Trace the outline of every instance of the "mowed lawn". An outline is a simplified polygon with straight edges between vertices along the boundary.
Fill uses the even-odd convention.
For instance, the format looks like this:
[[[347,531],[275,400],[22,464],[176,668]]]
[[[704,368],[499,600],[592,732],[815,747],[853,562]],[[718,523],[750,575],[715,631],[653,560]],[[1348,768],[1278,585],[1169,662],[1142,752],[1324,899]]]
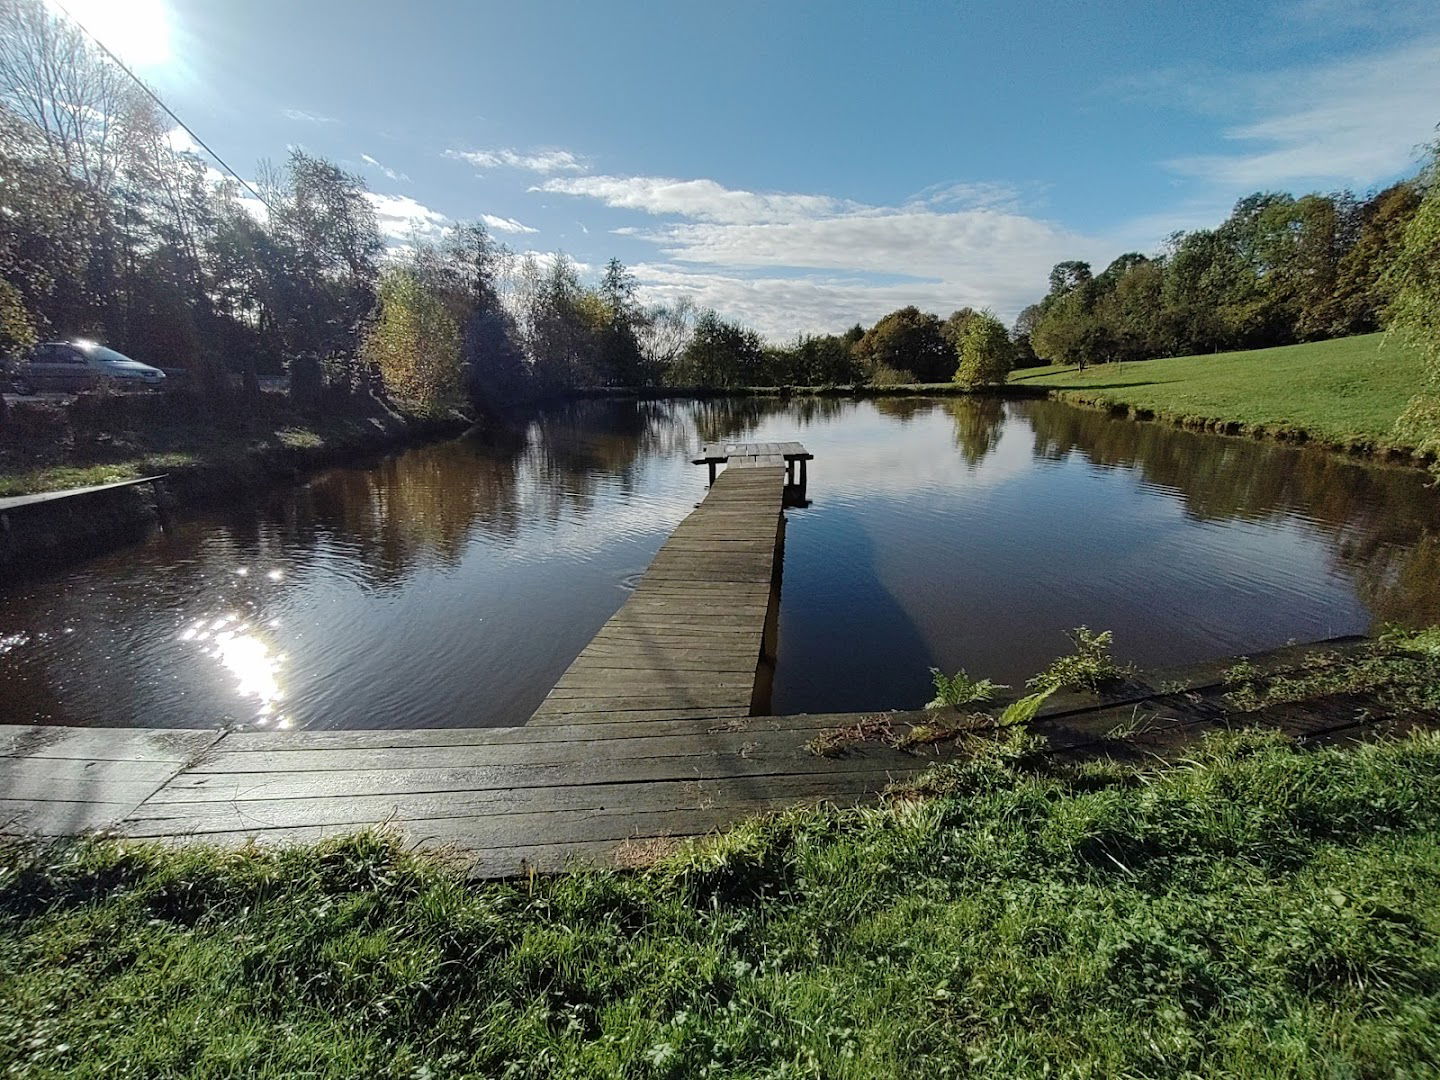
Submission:
[[[1166,418],[1233,423],[1278,434],[1305,434],[1316,440],[1343,445],[1393,445],[1393,423],[1422,383],[1422,362],[1419,353],[1380,333],[1336,340],[1258,350],[1148,360],[1091,367],[1082,372],[1060,365],[1014,372],[1011,384],[1074,392],[1089,403],[1112,403],[1149,411]]]

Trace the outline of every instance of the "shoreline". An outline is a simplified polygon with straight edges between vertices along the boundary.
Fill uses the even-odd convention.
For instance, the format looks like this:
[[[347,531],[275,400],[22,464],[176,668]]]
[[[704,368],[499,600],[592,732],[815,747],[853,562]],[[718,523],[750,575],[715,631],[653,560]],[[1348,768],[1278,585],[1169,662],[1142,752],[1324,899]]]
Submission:
[[[1193,432],[1284,443],[1292,446],[1312,448],[1373,464],[1399,465],[1423,469],[1429,468],[1437,459],[1413,447],[1365,437],[1342,440],[1318,434],[1307,429],[1276,424],[1250,423],[1217,417],[1181,413],[1128,404],[1103,394],[1091,395],[1079,389],[1044,388],[1044,395],[1033,392],[1043,388],[1031,388],[1031,392],[1015,396],[1046,399],[1075,407],[1104,412],[1114,418],[1167,425]]]
[[[846,385],[809,387],[661,388],[586,388],[562,397],[535,401],[537,407],[569,400],[627,400],[710,399],[724,397],[761,397],[787,399],[811,397],[847,397],[856,400],[897,397],[996,397],[1007,400],[1046,400],[1107,413],[1114,418],[1165,424],[1194,432],[1270,441],[1317,449],[1374,464],[1398,465],[1426,469],[1438,459],[1411,446],[1389,442],[1379,437],[1336,439],[1305,428],[1275,423],[1249,423],[1222,417],[1175,412],[1126,403],[1105,394],[1089,394],[1082,388],[1071,389],[1010,383],[970,389],[953,383],[911,383],[886,386]]]
[[[205,459],[153,471],[164,475],[157,483],[115,489],[36,505],[0,515],[0,583],[36,576],[139,540],[165,525],[172,511],[203,507],[224,499],[299,483],[316,472],[416,445],[459,436],[474,426],[476,421],[457,412],[449,416],[425,418],[394,415],[347,418],[321,427],[313,441],[265,441]]]
[[[281,431],[270,432],[272,440],[175,466],[146,468],[165,475],[152,492],[148,486],[106,492],[9,513],[7,526],[0,529],[0,582],[53,570],[142,538],[173,510],[208,505],[228,497],[297,483],[316,472],[404,448],[458,436],[473,427],[476,421],[457,412],[445,417],[424,418],[393,415],[343,418],[306,433],[315,441],[280,439]],[[1006,400],[1048,400],[1138,422],[1159,423],[1198,433],[1271,441],[1333,453],[1361,463],[1425,469],[1434,465],[1435,456],[1377,438],[1334,439],[1303,428],[1176,412],[1128,403],[1103,393],[1089,393],[1085,389],[1013,384],[970,389],[953,383],[908,383],[883,386],[845,385],[802,387],[591,387],[510,404],[504,411],[526,411],[586,400],[655,401],[746,397],[788,400],[801,398],[996,397]]]

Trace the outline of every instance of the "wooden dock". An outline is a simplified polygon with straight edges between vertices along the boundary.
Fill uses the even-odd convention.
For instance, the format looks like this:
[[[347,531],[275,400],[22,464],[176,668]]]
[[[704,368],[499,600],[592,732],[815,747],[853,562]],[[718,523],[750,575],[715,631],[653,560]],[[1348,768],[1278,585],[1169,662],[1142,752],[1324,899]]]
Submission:
[[[708,465],[709,481],[713,487],[717,477],[717,465],[724,464],[734,467],[756,467],[785,466],[787,483],[803,490],[806,485],[806,463],[814,458],[801,443],[793,441],[740,443],[728,442],[703,444],[697,457],[691,463]]]
[[[525,726],[387,731],[194,731],[0,726],[0,832],[58,836],[98,830],[139,839],[226,844],[312,841],[378,824],[394,828],[413,846],[463,849],[477,877],[498,877],[559,869],[573,862],[631,866],[649,861],[685,838],[703,835],[761,811],[807,802],[856,803],[923,771],[951,749],[901,748],[899,736],[932,713],[765,717],[773,657],[784,533],[783,500],[809,457],[796,443],[707,446],[697,462],[728,467],[661,548],[633,594],[573,663]],[[1057,753],[1165,753],[1223,722],[1224,662],[1138,676],[1117,695],[1061,694],[1048,701],[1034,727]],[[1340,737],[1360,725],[1352,702],[1327,710],[1295,708],[1268,718],[1284,730],[1309,737]],[[1278,650],[1251,659],[1257,671],[1273,674],[1298,668],[1313,651],[1360,649],[1364,643],[1348,640]],[[835,730],[864,732],[871,741],[832,756],[816,752],[815,737]]]
[[[631,596],[574,661],[530,719],[530,724],[565,724],[603,719],[613,722],[709,717],[722,720],[768,709],[768,683],[761,668],[773,659],[773,633],[778,603],[780,562],[783,550],[783,465],[726,469],[694,511],[684,519],[661,548]]]
[[[0,826],[9,831],[58,835],[98,829],[133,838],[226,844],[312,841],[378,824],[396,829],[410,845],[464,850],[477,877],[500,877],[559,869],[576,862],[620,866],[645,863],[686,838],[711,832],[758,812],[803,803],[851,804],[873,798],[893,781],[915,777],[951,748],[900,749],[875,732],[902,734],[914,723],[934,721],[932,713],[904,713],[618,721],[603,712],[582,723],[532,724],[521,727],[394,731],[209,732],[47,728],[0,728]],[[1226,721],[1216,704],[1226,691],[1225,661],[1143,674],[1107,699],[1088,694],[1056,695],[1033,725],[1056,753],[1147,758],[1175,754]],[[1286,706],[1241,718],[1318,741],[1366,737],[1378,730],[1353,701]],[[1313,653],[1358,651],[1365,643],[1353,639],[1282,648],[1250,659],[1258,673],[1276,674],[1299,669]],[[830,757],[813,752],[809,744],[820,732],[851,729],[862,724],[872,740]]]

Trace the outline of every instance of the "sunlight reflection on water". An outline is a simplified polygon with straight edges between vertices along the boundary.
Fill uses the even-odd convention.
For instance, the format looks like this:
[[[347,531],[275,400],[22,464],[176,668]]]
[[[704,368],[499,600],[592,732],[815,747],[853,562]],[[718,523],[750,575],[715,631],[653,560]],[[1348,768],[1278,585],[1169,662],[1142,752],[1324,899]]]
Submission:
[[[363,467],[335,469],[297,487],[183,518],[166,534],[0,592],[0,720],[17,723],[408,728],[521,724],[627,594],[664,539],[705,494],[705,473],[688,462],[700,441],[801,439],[812,453],[808,508],[787,510],[778,657],[772,701],[775,712],[863,711],[924,704],[931,665],[1018,685],[1065,647],[1064,631],[1080,624],[1114,630],[1117,654],[1142,666],[1180,664],[1397,622],[1417,625],[1440,621],[1440,509],[1421,471],[1371,467],[1332,455],[1119,420],[1053,403],[957,399],[749,399],[673,402],[589,402],[546,410],[471,438],[421,448]]]

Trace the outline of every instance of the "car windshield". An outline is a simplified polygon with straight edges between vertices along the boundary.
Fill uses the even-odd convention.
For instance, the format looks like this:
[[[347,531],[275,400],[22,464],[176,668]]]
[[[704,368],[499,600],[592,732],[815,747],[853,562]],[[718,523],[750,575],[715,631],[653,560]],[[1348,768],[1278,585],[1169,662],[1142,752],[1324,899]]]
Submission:
[[[107,363],[137,363],[131,358],[114,350],[96,344],[79,342],[74,346],[81,350],[90,358]]]

